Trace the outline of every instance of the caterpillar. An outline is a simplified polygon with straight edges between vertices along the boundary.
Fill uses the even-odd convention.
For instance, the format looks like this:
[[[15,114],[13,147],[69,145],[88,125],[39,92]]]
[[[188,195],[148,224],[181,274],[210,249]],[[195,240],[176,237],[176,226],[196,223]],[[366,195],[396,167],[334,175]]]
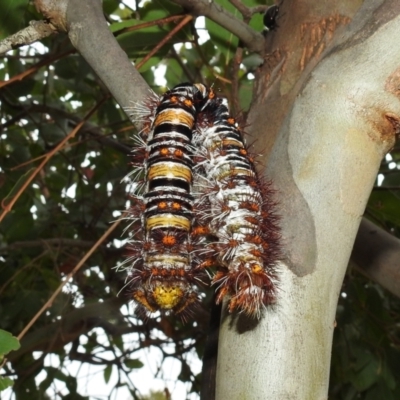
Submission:
[[[135,184],[138,188],[132,195],[133,205],[130,210],[129,220],[134,221],[140,220],[140,230],[134,234],[135,240],[131,240],[128,247],[129,257],[125,262],[130,272],[128,279],[132,297],[137,303],[137,314],[146,316],[157,311],[173,312],[181,315],[183,320],[199,302],[199,296],[196,284],[202,281],[202,270],[194,266],[201,264],[201,259],[197,257],[194,249],[203,239],[191,238],[193,217],[192,172],[193,164],[191,139],[196,116],[196,105],[201,103],[205,90],[205,86],[183,83],[164,93],[160,100],[150,99],[144,108],[149,110],[145,118],[145,126],[141,134],[142,145],[136,151],[137,157],[132,175],[144,174],[144,182]]]
[[[208,222],[209,232],[218,239],[209,245],[213,250],[218,269],[211,282],[217,287],[216,303],[220,303],[228,295],[228,309],[231,313],[236,310],[260,319],[263,307],[275,303],[277,274],[275,266],[279,256],[279,232],[278,219],[274,212],[275,205],[271,198],[273,192],[269,184],[258,177],[253,158],[246,147],[240,127],[234,118],[230,115],[226,101],[215,96],[211,88],[208,94],[209,101],[203,108],[198,118],[197,129],[194,141],[203,157],[203,161],[197,165],[196,170],[207,182],[208,189],[204,190],[203,197],[204,210],[203,220]]]
[[[275,303],[277,273],[275,267],[279,254],[279,229],[271,197],[272,191],[270,185],[258,177],[253,160],[245,144],[240,127],[230,114],[225,100],[215,95],[213,89],[200,84],[183,83],[166,92],[160,99],[154,98],[138,109],[144,116],[145,127],[141,133],[141,144],[136,150],[137,156],[132,176],[144,175],[143,182],[135,182],[136,189],[132,196],[133,205],[130,210],[131,227],[138,221],[140,226],[128,246],[130,254],[125,263],[130,272],[128,279],[132,298],[137,302],[137,314],[146,316],[157,311],[173,312],[185,319],[200,302],[198,285],[203,283],[209,268],[216,265],[217,269],[211,283],[217,287],[217,303],[228,297],[228,310],[242,312],[252,317],[260,318],[263,307]]]

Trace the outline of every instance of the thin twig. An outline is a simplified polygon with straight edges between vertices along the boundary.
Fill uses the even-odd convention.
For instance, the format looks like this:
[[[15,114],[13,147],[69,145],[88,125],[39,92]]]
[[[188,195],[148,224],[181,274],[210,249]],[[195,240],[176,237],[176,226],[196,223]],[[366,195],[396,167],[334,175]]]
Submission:
[[[73,138],[83,125],[88,118],[93,114],[106,99],[109,96],[106,96],[93,107],[85,117],[55,148],[46,154],[44,160],[40,164],[33,172],[30,176],[21,187],[9,203],[7,205],[7,197],[3,199],[1,204],[3,208],[3,212],[0,216],[0,223],[4,218],[11,210],[13,206],[25,190],[30,184],[39,172],[46,164],[50,160],[54,154],[58,151],[67,143],[70,138]]]
[[[180,20],[184,18],[184,15],[174,15],[172,16],[155,20],[139,24],[134,26],[123,28],[119,30],[114,32],[114,36],[118,36],[122,34],[142,29],[156,25],[162,25]]]
[[[182,60],[181,58],[177,53],[174,47],[175,46],[172,46],[170,51],[171,55],[172,58],[176,60],[179,65],[180,66],[190,82],[195,82],[195,80],[191,72],[187,66]]]
[[[193,19],[193,16],[189,15],[187,15],[175,28],[168,33],[164,39],[153,48],[153,50],[148,53],[135,67],[139,70],[154,54],[166,43],[180,30],[188,23]]]
[[[229,0],[232,5],[241,13],[244,19],[251,19],[252,16],[257,13],[264,13],[267,9],[271,7],[270,5],[263,5],[252,7],[248,7],[244,6],[240,0]]]
[[[54,300],[63,288],[76,273],[84,264],[87,260],[101,244],[115,229],[119,224],[127,213],[125,212],[120,219],[114,222],[109,228],[97,241],[74,268],[66,277],[65,279],[59,286],[42,307],[25,327],[20,333],[17,337],[20,341],[22,338],[46,309],[50,307]]]
[[[243,21],[235,16],[215,1],[203,0],[190,1],[184,0],[170,0],[173,2],[182,6],[189,13],[196,16],[205,16],[217,24],[223,29],[225,29],[230,32],[243,42],[243,43],[251,52],[264,53],[265,41],[263,35],[253,29]]]
[[[210,64],[208,59],[207,58],[204,54],[200,45],[198,41],[198,37],[199,36],[195,35],[195,47],[204,65],[208,68],[210,72],[216,79],[220,80],[225,83],[230,84],[231,84],[231,80],[226,78],[223,76],[217,73],[214,69]]]
[[[49,57],[39,62],[30,68],[17,75],[13,76],[13,77],[6,81],[0,82],[0,88],[2,88],[11,84],[17,81],[20,81],[33,74],[39,70],[39,68],[52,63],[63,57],[73,53],[77,50],[73,49],[72,49],[65,52],[58,54],[54,55],[53,57]]]

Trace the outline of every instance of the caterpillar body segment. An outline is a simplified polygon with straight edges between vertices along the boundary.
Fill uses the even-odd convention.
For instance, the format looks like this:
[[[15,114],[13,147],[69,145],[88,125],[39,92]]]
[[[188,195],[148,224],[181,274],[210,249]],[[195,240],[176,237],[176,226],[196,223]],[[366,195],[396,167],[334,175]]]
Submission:
[[[238,311],[257,318],[261,317],[263,308],[274,303],[276,298],[276,286],[277,280],[276,265],[279,255],[279,229],[274,211],[274,204],[271,198],[273,192],[269,184],[259,178],[252,158],[247,149],[240,129],[234,118],[230,115],[227,104],[223,99],[213,96],[198,118],[198,131],[194,139],[195,145],[199,147],[204,160],[198,167],[198,173],[205,176],[211,189],[205,190],[203,196],[209,209],[206,214],[211,234],[217,238],[210,246],[213,250],[218,266],[218,270],[212,281],[218,292],[217,303],[227,297],[229,312]]]
[[[203,85],[180,84],[163,95],[154,111],[154,115],[150,117],[151,123],[144,132],[145,147],[144,168],[144,184],[141,199],[144,205],[142,214],[138,216],[141,221],[141,239],[131,242],[130,249],[131,255],[130,259],[134,264],[130,271],[129,281],[132,297],[138,304],[137,313],[146,315],[158,311],[179,313],[184,320],[200,300],[196,284],[202,281],[202,272],[194,267],[200,262],[193,252],[196,242],[192,240],[191,235],[193,220],[193,197],[192,192],[193,178],[192,135],[196,117],[196,104],[202,102]]]

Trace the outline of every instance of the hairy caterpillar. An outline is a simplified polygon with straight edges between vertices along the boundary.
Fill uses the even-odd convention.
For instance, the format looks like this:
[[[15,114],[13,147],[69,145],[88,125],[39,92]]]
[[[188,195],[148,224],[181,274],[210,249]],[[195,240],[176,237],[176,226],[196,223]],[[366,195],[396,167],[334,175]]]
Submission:
[[[257,176],[253,160],[246,147],[238,124],[230,115],[226,102],[201,84],[183,83],[166,92],[160,99],[150,101],[139,110],[145,113],[145,127],[141,134],[143,142],[136,152],[141,156],[136,162],[136,168],[131,175],[144,174],[144,180],[132,196],[133,202],[129,219],[140,221],[139,231],[129,245],[130,257],[125,261],[130,272],[129,283],[133,299],[137,302],[139,315],[159,311],[172,311],[185,318],[199,301],[197,283],[203,282],[205,269],[212,266],[218,266],[212,282],[217,288],[217,304],[225,297],[229,297],[228,308],[230,312],[235,310],[259,318],[263,307],[275,302],[276,276],[275,266],[279,251],[279,230],[274,212],[270,186]]]
[[[133,299],[138,303],[137,313],[146,315],[156,311],[172,311],[184,318],[200,300],[195,283],[201,281],[201,269],[194,268],[202,262],[195,255],[196,239],[191,238],[193,217],[192,172],[193,165],[191,140],[196,114],[196,107],[202,100],[206,88],[202,85],[180,84],[164,94],[158,102],[154,100],[147,105],[150,111],[146,118],[145,127],[141,134],[144,142],[137,152],[143,156],[136,160],[136,169],[132,174],[144,173],[144,181],[132,198],[134,203],[129,220],[140,220],[141,224],[135,240],[131,241],[129,247],[130,257],[125,261],[130,271],[129,284]]]
[[[274,205],[271,199],[272,191],[269,184],[259,178],[254,166],[254,162],[245,145],[240,128],[234,118],[230,115],[226,102],[219,97],[218,99],[211,89],[208,94],[209,101],[203,108],[198,118],[197,131],[194,141],[204,161],[197,166],[197,171],[207,182],[208,189],[203,192],[204,218],[208,223],[210,233],[218,239],[209,245],[213,250],[218,269],[213,279],[213,284],[218,288],[217,303],[221,302],[227,294],[229,298],[228,308],[230,312],[237,310],[250,316],[260,318],[262,308],[275,302],[277,276],[275,267],[279,254],[279,228],[273,211]]]

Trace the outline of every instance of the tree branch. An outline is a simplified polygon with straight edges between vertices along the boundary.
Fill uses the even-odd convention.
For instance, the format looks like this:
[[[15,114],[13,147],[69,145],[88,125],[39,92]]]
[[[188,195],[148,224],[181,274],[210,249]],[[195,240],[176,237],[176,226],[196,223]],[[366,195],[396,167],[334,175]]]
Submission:
[[[250,19],[254,14],[259,13],[264,13],[267,9],[271,7],[270,5],[265,5],[250,7],[245,6],[240,0],[229,0],[231,4],[235,6],[235,7],[240,12],[245,20],[247,19],[250,20]]]
[[[125,110],[132,106],[133,102],[145,100],[149,93],[149,87],[120,46],[111,32],[104,17],[101,2],[97,0],[61,0],[56,2],[51,0],[36,0],[36,7],[61,31],[66,31],[73,45],[93,69],[120,105]],[[140,121],[131,121],[140,129]]]
[[[85,249],[93,246],[95,242],[93,241],[87,241],[74,239],[62,238],[48,238],[50,239],[45,239],[26,241],[16,241],[9,245],[2,248],[2,251],[6,251],[33,247],[43,247],[48,248],[49,246],[66,247],[70,249],[76,247]],[[125,250],[122,248],[108,247],[105,245],[99,247],[99,249],[108,253],[115,253],[117,254]]]
[[[362,219],[351,257],[351,265],[364,275],[380,284],[396,296],[400,297],[400,240],[377,226],[367,219]]]
[[[255,52],[262,53],[265,45],[265,40],[261,33],[256,32],[248,25],[234,16],[234,15],[229,12],[214,1],[211,2],[207,0],[172,0],[173,2],[182,6],[186,10],[196,16],[205,16],[238,37],[242,42],[250,51]]]
[[[29,26],[6,38],[0,41],[0,56],[10,50],[18,48],[22,46],[30,44],[37,41],[54,34],[56,30],[54,26],[46,21],[30,21]]]

